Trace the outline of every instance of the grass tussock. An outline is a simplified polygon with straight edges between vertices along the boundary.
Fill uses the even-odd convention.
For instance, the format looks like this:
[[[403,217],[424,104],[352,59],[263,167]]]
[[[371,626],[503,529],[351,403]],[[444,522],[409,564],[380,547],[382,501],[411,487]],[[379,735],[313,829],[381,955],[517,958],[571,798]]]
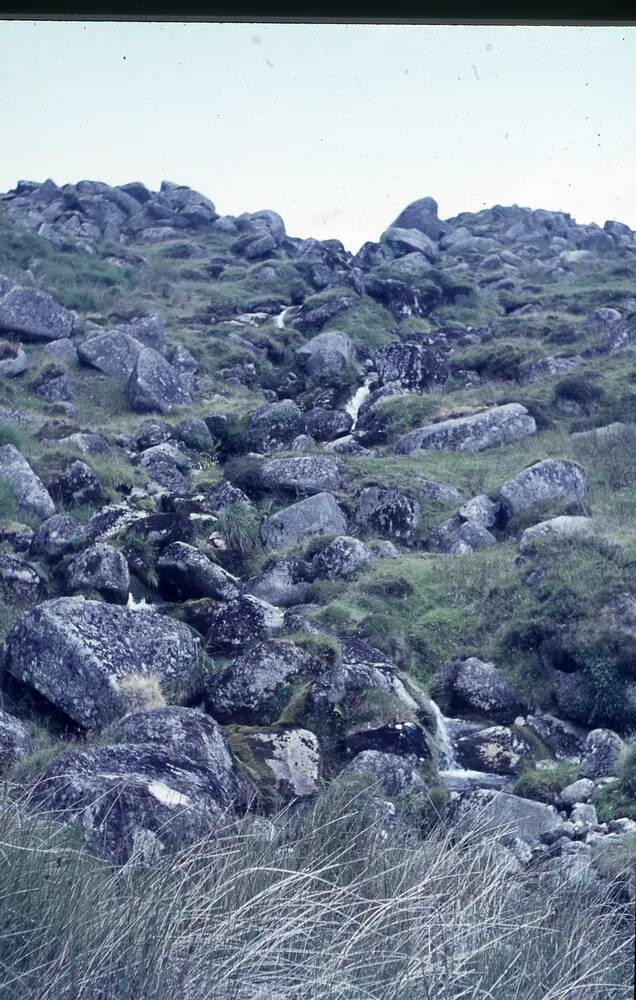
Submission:
[[[493,837],[479,844],[465,837],[454,841],[439,828],[422,837],[399,826],[390,837],[364,807],[365,796],[335,785],[306,812],[244,826],[157,860],[151,867],[111,868],[86,853],[74,833],[5,800],[0,809],[0,995],[7,1000],[76,1000],[124,1000],[182,998],[201,1000],[412,1000],[627,1000],[632,990],[631,925],[618,906],[607,907],[607,890],[588,890],[561,880],[542,887],[540,879],[517,873],[514,862]]]

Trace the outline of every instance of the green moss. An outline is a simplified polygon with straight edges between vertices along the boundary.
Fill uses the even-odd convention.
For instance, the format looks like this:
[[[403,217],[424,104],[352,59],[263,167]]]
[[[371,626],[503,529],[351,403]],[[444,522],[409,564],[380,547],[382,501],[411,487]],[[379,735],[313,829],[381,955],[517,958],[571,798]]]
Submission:
[[[341,655],[340,647],[336,639],[328,635],[308,632],[299,632],[286,636],[286,640],[309,653],[327,667],[335,666],[340,661]]]
[[[552,805],[561,791],[578,777],[578,766],[569,762],[558,762],[548,769],[535,769],[530,767],[525,770],[516,781],[513,789],[514,793],[522,797],[534,799]],[[526,739],[528,731],[524,729],[523,734]]]

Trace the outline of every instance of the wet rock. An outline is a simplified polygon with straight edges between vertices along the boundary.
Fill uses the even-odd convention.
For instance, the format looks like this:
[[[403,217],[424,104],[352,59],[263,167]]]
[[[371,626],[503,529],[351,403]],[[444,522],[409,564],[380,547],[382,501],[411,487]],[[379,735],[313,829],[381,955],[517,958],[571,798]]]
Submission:
[[[14,558],[0,551],[0,594],[4,603],[23,608],[32,607],[44,598],[46,591],[45,583],[35,568],[22,560]]]
[[[32,748],[32,741],[27,727],[15,717],[0,709],[0,776],[4,775],[12,764],[30,753]]]
[[[290,444],[293,439],[305,431],[305,420],[298,406],[290,399],[268,404],[250,413],[248,423],[248,438],[249,446],[257,452],[266,453],[283,447]],[[210,429],[214,435],[214,430]]]
[[[532,754],[530,744],[507,726],[494,726],[460,737],[456,743],[456,751],[461,764],[466,768],[506,775],[519,774]]]
[[[567,721],[545,713],[536,713],[526,717],[523,725],[536,734],[545,746],[559,759],[574,757],[580,756],[584,749],[586,736],[585,730]]]
[[[389,486],[371,486],[362,490],[358,495],[355,517],[355,522],[367,531],[371,531],[384,537],[408,543],[412,541],[420,519],[420,506],[414,496],[395,487]]]
[[[199,644],[186,626],[153,612],[139,612],[77,597],[65,597],[44,602],[26,615],[12,628],[5,642],[5,667],[13,677],[36,690],[77,723],[86,729],[99,729],[123,714],[138,700],[161,704],[164,697],[176,700],[194,683],[194,672],[199,655]]]
[[[272,640],[258,643],[222,671],[209,671],[205,680],[206,701],[210,712],[222,722],[238,722],[251,724],[272,723],[278,718],[293,690],[293,684],[316,675],[320,672],[320,663],[304,649],[289,642]]]
[[[369,548],[356,538],[345,536],[337,536],[323,550],[315,555],[309,565],[309,573],[312,579],[325,580],[345,579],[351,577],[371,559],[373,554]]]
[[[132,409],[143,412],[150,411],[169,412],[174,405],[183,405],[192,402],[190,394],[184,386],[179,373],[175,371],[162,355],[150,348],[143,348],[139,353],[127,385],[128,399]]]
[[[346,517],[330,493],[322,492],[290,506],[265,519],[261,531],[263,543],[269,550],[276,550],[307,541],[314,536],[327,534],[340,535],[346,534],[347,526]]]
[[[41,289],[13,286],[0,299],[0,331],[7,331],[20,334],[23,340],[50,341],[69,337],[75,325],[74,314],[62,306]]]
[[[61,514],[55,514],[40,525],[33,535],[30,545],[30,554],[34,557],[54,561],[82,547],[87,541],[87,533],[85,527],[71,515]]]
[[[344,369],[354,359],[354,350],[352,340],[346,335],[336,330],[332,330],[315,336],[296,351],[296,358],[309,374],[321,377],[336,374]]]
[[[218,650],[227,652],[238,651],[245,649],[262,640],[270,637],[280,631],[283,625],[283,613],[279,608],[250,595],[241,595],[218,608],[211,616],[208,633],[206,637],[206,648],[212,651]]]
[[[441,421],[409,432],[400,438],[395,447],[397,454],[411,454],[419,450],[443,450],[477,452],[517,441],[536,432],[536,423],[525,408],[519,404],[512,403],[490,409],[477,414]]]
[[[444,688],[450,692],[452,706],[459,710],[464,709],[505,723],[514,721],[519,709],[519,702],[513,688],[498,672],[493,663],[480,660],[476,657],[451,661],[443,666],[441,677]]]
[[[174,542],[165,548],[156,563],[156,569],[159,575],[161,592],[169,599],[183,599],[203,597],[211,597],[221,600],[230,600],[238,596],[239,590],[237,579],[214,563],[203,553],[191,545],[181,542]]]
[[[36,476],[28,462],[13,445],[9,444],[0,447],[0,481],[7,482],[17,506],[22,513],[40,519],[48,518],[55,513],[54,503],[49,493],[40,479]]]
[[[130,584],[128,564],[121,551],[105,543],[97,543],[86,549],[70,561],[66,569],[66,584],[69,592],[80,591],[84,589],[99,591],[107,600],[122,604],[127,602]]]
[[[316,441],[333,441],[349,433],[353,424],[352,416],[344,410],[336,409],[329,409],[317,406],[307,411],[305,415],[305,423],[307,431]]]
[[[586,738],[585,755],[582,762],[581,773],[583,777],[593,779],[616,774],[618,761],[625,748],[625,743],[617,733],[607,729],[593,729]]]
[[[339,463],[335,459],[321,456],[275,459],[263,462],[260,468],[260,474],[263,485],[271,490],[280,490],[298,497],[339,489],[342,480]]]
[[[414,722],[389,722],[381,725],[362,725],[355,731],[350,731],[345,738],[346,749],[355,755],[365,750],[372,750],[391,753],[419,760],[426,760],[432,758],[430,740],[422,726]]]
[[[503,509],[509,518],[542,503],[561,500],[568,504],[575,503],[583,504],[587,493],[587,475],[582,466],[570,460],[549,458],[536,463],[519,472],[502,487],[500,495]]]

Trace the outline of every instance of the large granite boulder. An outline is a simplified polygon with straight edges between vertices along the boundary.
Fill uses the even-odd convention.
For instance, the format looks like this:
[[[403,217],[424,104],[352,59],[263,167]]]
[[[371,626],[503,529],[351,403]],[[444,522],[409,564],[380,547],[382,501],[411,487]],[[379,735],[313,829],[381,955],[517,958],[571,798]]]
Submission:
[[[347,533],[347,520],[331,493],[322,492],[290,506],[265,519],[261,531],[263,543],[270,550],[281,549],[307,541],[315,536],[328,534],[342,535]]]
[[[355,515],[355,522],[366,531],[376,533],[385,538],[410,543],[413,539],[420,520],[420,505],[414,496],[396,487],[380,485],[366,487],[358,494]]]
[[[144,347],[143,343],[130,334],[119,329],[112,329],[88,338],[78,345],[77,352],[81,361],[112,377],[122,380],[128,379],[133,371],[140,353]]]
[[[422,231],[414,228],[403,228],[394,225],[385,230],[380,239],[380,243],[389,247],[398,254],[409,254],[415,252],[419,252],[432,263],[437,257],[439,252],[436,243]]]
[[[241,765],[243,773],[252,786],[259,800],[265,805],[278,806],[282,803],[312,796],[318,791],[321,777],[321,751],[319,742],[314,733],[304,728],[281,727],[243,729],[229,737],[230,746]]]
[[[202,552],[193,546],[186,543],[177,541],[167,546],[162,552],[155,565],[159,576],[161,592],[169,599],[183,599],[205,597],[212,597],[221,600],[230,600],[238,596],[239,588],[237,579],[213,562]]]
[[[416,343],[396,341],[379,349],[372,358],[373,370],[378,373],[380,384],[395,383],[405,390],[421,392],[443,383],[448,376],[449,370],[444,357],[435,349]]]
[[[404,758],[395,754],[372,750],[364,750],[356,755],[340,774],[340,778],[365,777],[374,785],[378,785],[380,793],[392,799],[414,794],[428,797],[429,790],[426,782],[417,769]]]
[[[272,640],[259,643],[243,654],[229,666],[219,671],[210,671],[204,680],[208,710],[222,722],[265,724],[275,722],[290,696],[293,683],[316,676],[320,671],[320,663],[307,651],[289,642]]]
[[[158,411],[162,413],[168,413],[174,405],[183,405],[192,402],[192,397],[184,385],[180,375],[161,354],[151,348],[144,347],[139,353],[134,367],[130,375],[127,388],[129,403],[133,409],[142,412]]]
[[[519,701],[513,688],[498,672],[493,663],[483,661],[476,657],[470,657],[466,659],[456,659],[444,665],[441,676],[443,687],[450,693],[451,707],[457,710],[464,710],[503,722],[512,722],[519,712]]]
[[[72,559],[66,567],[66,584],[69,592],[80,591],[85,589],[98,591],[108,600],[115,603],[126,604],[128,597],[130,582],[128,564],[122,552],[113,546],[106,543],[96,543],[83,551]]]
[[[23,514],[43,520],[55,514],[55,505],[49,493],[42,482],[35,474],[27,461],[14,445],[8,444],[0,447],[0,480],[7,483],[18,508]]]
[[[550,458],[534,464],[518,473],[503,486],[500,492],[500,498],[504,512],[508,517],[512,517],[537,505],[548,502],[562,501],[568,504],[584,504],[587,492],[587,476],[583,467],[571,460]]]
[[[296,403],[291,400],[287,399],[265,405],[250,413],[248,421],[248,438],[249,446],[255,451],[264,453],[287,446],[300,434],[305,431],[305,421],[302,413]]]
[[[236,652],[247,648],[262,640],[269,638],[278,633],[283,628],[283,613],[279,608],[249,594],[245,594],[232,599],[215,610],[210,617],[206,639],[206,648],[211,651]]]
[[[37,691],[78,724],[87,729],[99,729],[126,713],[135,702],[177,700],[189,692],[195,683],[195,670],[200,657],[200,645],[187,626],[150,611],[140,612],[77,597],[65,597],[45,602],[23,617],[10,631],[5,642],[5,668],[13,677]]]
[[[69,337],[75,325],[75,315],[63,307],[41,289],[13,286],[0,299],[0,330],[20,334],[23,340],[50,341]]]
[[[354,356],[354,349],[352,341],[346,334],[331,330],[315,336],[296,351],[296,357],[309,374],[321,377],[339,373],[347,364],[352,363]]]
[[[419,450],[443,450],[477,452],[517,441],[536,432],[536,423],[523,405],[512,403],[467,416],[445,420],[409,432],[397,440],[395,449],[398,454],[411,454]]]
[[[594,533],[594,524],[591,518],[582,516],[572,516],[562,515],[541,522],[524,530],[519,541],[519,550],[521,554],[525,555],[532,551],[538,543],[547,542],[561,538],[584,537],[591,537]]]
[[[454,827],[460,835],[474,831],[483,835],[494,836],[501,839],[503,843],[510,842],[518,838],[528,844],[534,846],[540,844],[542,835],[557,830],[562,823],[554,806],[490,789],[477,789],[461,795],[454,805],[453,810]]]
[[[447,227],[438,217],[438,204],[432,197],[426,197],[409,204],[398,216],[391,226],[406,229],[414,229],[425,234],[433,241],[438,241],[440,237],[445,231]]]
[[[339,462],[335,459],[325,456],[298,457],[274,459],[263,462],[259,469],[262,485],[271,490],[278,490],[297,496],[304,496],[339,489],[342,479]]]
[[[82,547],[87,541],[87,532],[85,527],[71,515],[65,514],[54,514],[41,524],[33,534],[30,544],[30,554],[34,557],[50,561],[54,561]]]

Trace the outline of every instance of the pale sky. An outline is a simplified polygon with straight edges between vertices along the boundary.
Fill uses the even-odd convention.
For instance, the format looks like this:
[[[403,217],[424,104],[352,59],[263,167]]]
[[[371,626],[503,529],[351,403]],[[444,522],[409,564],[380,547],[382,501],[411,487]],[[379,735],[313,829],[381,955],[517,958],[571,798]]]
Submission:
[[[163,179],[189,185],[210,197],[222,215],[271,208],[281,213],[291,236],[341,239],[354,252],[366,240],[375,240],[406,204],[429,194],[439,202],[441,218],[499,203],[568,211],[580,222],[620,220],[636,228],[636,27],[565,27],[206,24],[0,21],[0,191],[11,189],[18,179],[43,180],[49,176],[59,184],[90,178],[116,184],[139,179],[155,190]]]

